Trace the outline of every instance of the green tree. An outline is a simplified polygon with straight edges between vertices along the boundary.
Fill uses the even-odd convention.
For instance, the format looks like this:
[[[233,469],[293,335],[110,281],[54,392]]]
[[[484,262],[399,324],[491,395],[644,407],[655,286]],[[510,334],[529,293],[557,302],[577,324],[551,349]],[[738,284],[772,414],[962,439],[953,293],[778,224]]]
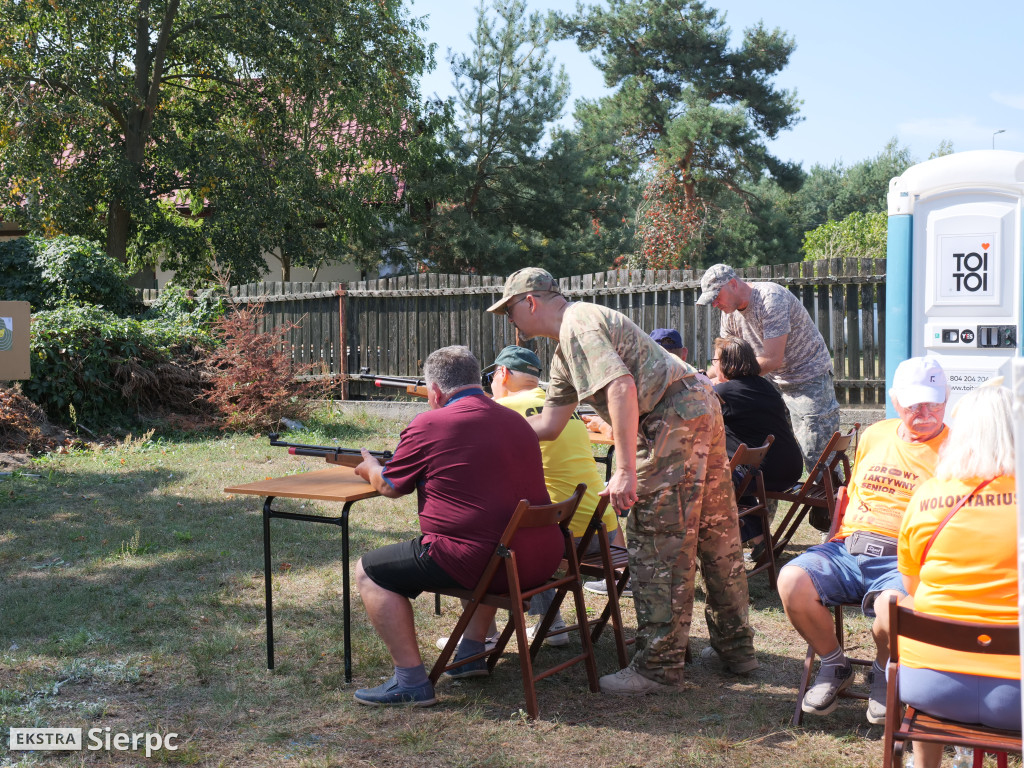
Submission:
[[[755,206],[750,188],[767,174],[786,189],[795,189],[803,178],[797,166],[779,160],[767,150],[766,143],[798,121],[796,94],[776,88],[771,81],[787,64],[794,42],[779,30],[767,30],[762,23],[746,31],[739,47],[729,48],[729,31],[719,13],[698,0],[610,0],[607,6],[579,7],[573,16],[552,16],[552,23],[562,36],[573,37],[584,51],[599,51],[596,63],[605,72],[605,84],[618,90],[597,101],[578,103],[576,115],[585,134],[610,138],[603,162],[624,178],[635,174],[641,166],[655,163],[675,177],[675,183],[661,186],[676,198],[675,205],[687,227],[685,255],[698,260],[720,227],[725,208],[737,200],[751,212]]]
[[[172,256],[178,268],[209,260],[205,248],[211,240],[225,260],[239,254],[241,273],[251,269],[259,248],[278,247],[289,260],[294,252],[338,255],[337,243],[354,240],[353,229],[366,224],[365,203],[395,200],[393,175],[401,168],[408,145],[395,127],[416,122],[414,81],[430,58],[415,34],[420,26],[406,17],[398,0],[316,0],[304,3],[251,3],[238,0],[120,0],[104,4],[75,0],[52,4],[0,0],[0,174],[8,188],[0,213],[43,234],[66,232],[102,240],[110,256],[124,262],[129,253]],[[342,140],[346,125],[358,125],[369,146]],[[192,215],[213,210],[206,227]],[[312,231],[323,225],[329,232],[322,237]]]
[[[858,257],[884,258],[886,253],[888,217],[886,212],[882,211],[867,213],[856,211],[840,221],[831,220],[805,234],[803,248],[805,260],[810,261],[821,259]]]
[[[887,211],[887,195],[890,180],[901,174],[915,162],[911,156],[909,148],[899,146],[897,139],[892,138],[878,155],[846,167],[839,162],[829,166],[815,165],[800,190],[792,196],[788,212],[798,229],[805,232],[816,228],[828,221],[841,221],[854,212],[870,213]]]
[[[445,139],[448,174],[431,179],[437,197],[428,219],[424,217],[412,248],[415,255],[427,267],[455,271],[478,271],[504,274],[526,264],[547,265],[562,274],[599,267],[611,261],[607,251],[619,243],[609,225],[622,219],[622,212],[599,188],[576,134],[557,130],[547,139],[548,126],[561,117],[567,101],[568,82],[563,69],[555,66],[548,54],[548,36],[540,14],[526,15],[523,0],[496,0],[492,9],[480,4],[472,52],[451,57],[457,94],[456,123]]]

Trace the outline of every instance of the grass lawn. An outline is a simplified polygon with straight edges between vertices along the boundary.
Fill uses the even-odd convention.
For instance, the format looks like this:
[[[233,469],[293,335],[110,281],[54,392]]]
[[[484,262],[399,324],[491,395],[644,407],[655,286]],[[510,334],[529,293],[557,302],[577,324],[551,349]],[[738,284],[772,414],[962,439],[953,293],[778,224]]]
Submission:
[[[224,486],[322,467],[320,460],[295,458],[255,437],[238,435],[128,439],[114,448],[39,458],[31,469],[0,479],[0,739],[0,765],[145,765],[163,762],[208,766],[553,766],[577,762],[592,768],[619,766],[880,766],[882,728],[866,723],[863,703],[844,700],[833,715],[789,727],[805,647],[790,627],[763,573],[751,579],[751,616],[762,670],[746,679],[694,662],[683,695],[624,699],[591,694],[579,665],[539,685],[540,721],[526,719],[514,644],[491,678],[441,682],[434,709],[369,709],[352,702],[353,688],[376,684],[392,673],[388,653],[367,623],[358,598],[353,603],[354,681],[346,686],[343,675],[340,531],[332,527],[273,520],[276,670],[266,670],[262,568],[261,499],[223,495]],[[7,751],[7,728],[43,726],[179,734],[176,751],[132,752],[31,753]],[[418,532],[414,500],[371,499],[355,505],[351,528],[353,555]],[[393,449],[403,423],[359,412],[319,423],[300,440]],[[414,601],[421,647],[428,667],[438,655],[433,642],[456,622],[454,603],[435,618],[432,595]],[[870,645],[866,621],[858,615],[847,618],[853,653]],[[596,646],[600,675],[617,669],[613,642],[606,634]],[[696,657],[708,641],[699,594],[691,637]],[[278,509],[339,513],[330,505],[281,499]],[[821,538],[808,526],[787,557]],[[626,625],[636,627],[631,603],[624,600]],[[543,648],[549,658],[567,650]]]

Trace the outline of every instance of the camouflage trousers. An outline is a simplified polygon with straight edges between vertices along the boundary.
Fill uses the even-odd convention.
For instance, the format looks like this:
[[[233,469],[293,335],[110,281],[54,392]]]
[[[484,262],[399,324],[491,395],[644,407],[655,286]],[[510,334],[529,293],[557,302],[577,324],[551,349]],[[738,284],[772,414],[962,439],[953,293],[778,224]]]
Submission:
[[[630,665],[649,679],[671,685],[681,684],[694,604],[696,568],[699,557],[706,586],[705,613],[712,644],[726,661],[742,661],[753,655],[753,633],[748,623],[748,588],[743,564],[735,500],[728,465],[720,406],[711,389],[695,385],[669,398],[641,422],[638,438],[639,499],[627,518],[627,539],[638,624],[636,651]]]
[[[839,429],[840,415],[831,373],[827,373],[817,378],[797,385],[786,385],[779,388],[788,409],[795,436],[801,450],[807,470],[811,470],[832,436]]]

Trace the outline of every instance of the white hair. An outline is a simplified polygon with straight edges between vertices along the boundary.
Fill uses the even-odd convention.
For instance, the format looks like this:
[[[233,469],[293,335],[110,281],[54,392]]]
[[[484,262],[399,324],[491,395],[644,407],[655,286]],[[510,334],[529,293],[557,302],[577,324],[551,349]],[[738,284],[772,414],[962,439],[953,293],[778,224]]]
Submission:
[[[436,350],[429,355],[424,364],[424,379],[429,384],[436,384],[445,395],[463,387],[473,384],[481,385],[481,371],[479,362],[467,346],[453,345]]]
[[[989,479],[1004,475],[1015,476],[1015,448],[1012,415],[1012,396],[1007,388],[995,386],[982,386],[966,394],[954,407],[951,434],[942,446],[935,474],[939,479]]]

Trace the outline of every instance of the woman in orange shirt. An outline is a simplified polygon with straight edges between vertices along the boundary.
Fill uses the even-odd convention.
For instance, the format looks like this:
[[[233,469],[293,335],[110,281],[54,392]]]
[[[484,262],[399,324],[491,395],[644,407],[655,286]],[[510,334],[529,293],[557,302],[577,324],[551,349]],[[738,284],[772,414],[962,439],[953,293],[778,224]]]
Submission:
[[[920,485],[911,499],[902,522],[898,546],[898,567],[915,611],[947,618],[998,625],[1018,624],[1017,541],[1014,442],[1010,391],[1001,387],[982,387],[965,395],[954,410],[951,437],[942,448],[934,477]],[[932,716],[1014,730],[1021,729],[1020,666],[1019,657],[956,653],[924,643],[900,639],[900,698]],[[937,768],[941,763],[943,745],[914,742],[914,762],[920,768]],[[933,540],[933,533],[963,497],[968,497]]]

